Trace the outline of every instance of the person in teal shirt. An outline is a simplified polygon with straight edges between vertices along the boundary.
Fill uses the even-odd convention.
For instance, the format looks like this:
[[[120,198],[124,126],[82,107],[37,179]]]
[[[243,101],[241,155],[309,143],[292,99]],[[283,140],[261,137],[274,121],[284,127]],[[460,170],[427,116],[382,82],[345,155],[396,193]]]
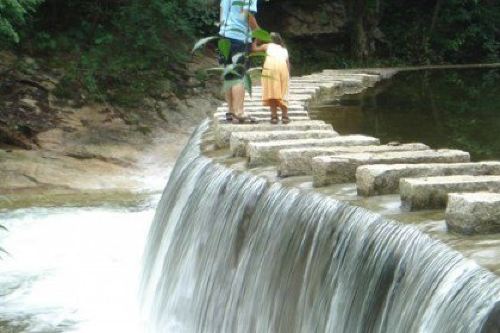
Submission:
[[[227,58],[222,57],[222,65],[231,65],[233,56],[239,53],[246,53],[250,52],[252,43],[251,32],[259,28],[255,15],[257,12],[257,0],[244,0],[235,2],[235,0],[221,0],[220,5],[220,28],[219,35],[230,41],[230,52]],[[252,118],[245,115],[244,106],[245,90],[242,82],[232,86],[225,94],[226,102],[228,103],[229,111],[226,115],[226,119],[235,123],[255,122]],[[228,80],[234,80],[243,77],[245,73],[242,71],[237,74],[229,74],[223,79]],[[245,57],[242,57],[238,60],[246,69],[248,65]]]

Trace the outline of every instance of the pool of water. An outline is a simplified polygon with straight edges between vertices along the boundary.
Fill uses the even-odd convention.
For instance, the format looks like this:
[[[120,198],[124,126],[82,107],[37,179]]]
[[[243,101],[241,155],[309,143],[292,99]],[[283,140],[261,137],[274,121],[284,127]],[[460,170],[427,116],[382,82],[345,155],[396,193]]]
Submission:
[[[398,73],[393,79],[383,81],[359,94],[346,95],[338,100],[325,101],[312,108],[311,112],[315,119],[322,119],[332,124],[335,129],[342,134],[360,133],[377,137],[384,143],[392,141],[405,142],[422,142],[434,148],[452,148],[465,150],[470,152],[473,160],[500,159],[500,84],[500,69],[463,69],[459,70],[435,70]]]

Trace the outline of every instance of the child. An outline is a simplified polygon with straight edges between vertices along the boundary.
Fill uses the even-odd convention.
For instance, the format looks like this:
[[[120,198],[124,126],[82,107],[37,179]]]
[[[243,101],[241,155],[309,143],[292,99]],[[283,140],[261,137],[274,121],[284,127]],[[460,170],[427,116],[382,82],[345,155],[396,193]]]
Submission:
[[[278,124],[278,118],[277,109],[280,108],[282,112],[282,123],[287,125],[290,121],[288,115],[288,103],[287,99],[288,91],[290,66],[288,53],[283,40],[279,34],[273,32],[271,35],[271,43],[263,44],[259,46],[254,42],[252,49],[253,52],[266,52],[266,58],[263,67],[261,83],[262,85],[262,95],[263,105],[271,107],[271,124]]]

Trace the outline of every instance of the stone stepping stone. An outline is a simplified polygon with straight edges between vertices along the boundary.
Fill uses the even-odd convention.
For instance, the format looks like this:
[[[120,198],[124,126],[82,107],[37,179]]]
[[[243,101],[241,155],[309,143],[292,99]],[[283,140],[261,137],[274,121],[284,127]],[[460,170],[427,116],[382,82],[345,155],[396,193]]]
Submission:
[[[394,164],[407,163],[411,164],[422,163],[451,163],[470,162],[470,157],[469,153],[458,150],[450,150],[444,149],[442,150],[434,150],[412,151],[377,153],[363,153],[347,154],[331,156],[320,156],[312,159],[313,181],[313,186],[317,187],[324,186],[331,184],[336,184],[354,182],[357,168],[363,165],[378,164]]]
[[[278,155],[279,161],[278,175],[281,177],[285,177],[312,174],[311,164],[312,158],[319,156],[332,156],[337,154],[354,153],[367,153],[403,151],[407,151],[430,150],[430,147],[421,143],[409,143],[411,144],[391,145],[361,146],[349,147],[340,147],[336,146],[330,147],[323,147],[301,148],[289,149],[281,150]]]
[[[268,114],[263,113],[261,114],[257,114],[249,113],[252,117],[260,123],[269,123],[270,125],[270,116],[269,112]],[[305,115],[301,115],[289,114],[289,118],[292,122],[297,121],[305,121],[310,120],[310,118],[307,114]],[[214,116],[213,118],[216,122],[227,123],[226,118],[225,120],[225,115],[222,115],[218,116]],[[281,117],[281,115],[278,116]]]
[[[257,99],[253,100],[246,99],[244,103],[244,107],[263,107],[262,101],[261,99]],[[306,104],[305,101],[289,101],[288,106],[290,107],[288,108],[295,107],[300,107],[304,108],[305,104]],[[223,103],[222,106],[223,107],[228,108],[227,103]]]
[[[472,234],[479,234],[500,233],[500,193],[477,192],[475,193],[450,193],[448,196],[448,202],[445,214],[445,219],[449,230],[463,234],[471,235]]]
[[[331,129],[329,130],[320,130],[298,131],[276,131],[254,132],[236,132],[231,134],[230,143],[230,148],[234,156],[242,157],[246,155],[246,147],[249,142],[257,142],[298,139],[308,139],[312,138],[316,139],[321,138],[330,138],[338,136],[338,133]]]
[[[367,165],[359,167],[356,172],[357,191],[359,195],[368,196],[399,193],[399,182],[401,178],[410,178],[455,175],[500,175],[500,162],[495,161],[487,162],[469,163],[437,164],[404,164],[382,165]]]
[[[260,111],[264,111],[271,112],[268,110],[270,110],[268,106],[263,106],[261,102],[260,105],[253,105],[245,106],[245,111],[249,112]],[[301,105],[294,104],[289,106],[288,110],[291,111],[306,111],[304,106],[302,105]],[[226,106],[221,106],[216,109],[216,112],[224,112],[224,113],[228,111],[228,107]]]
[[[413,211],[424,209],[441,209],[446,207],[449,192],[450,193],[479,192],[483,191],[490,192],[500,192],[500,176],[469,176],[457,175],[455,176],[432,177],[416,178],[404,178],[400,180],[400,195],[403,208]]]
[[[346,136],[340,136],[332,138],[318,139],[283,140],[271,142],[252,142],[248,143],[247,148],[248,166],[251,167],[265,165],[276,164],[278,161],[278,154],[281,149],[300,148],[327,146],[352,146],[377,145],[380,143],[379,139],[362,135],[348,135]]]
[[[271,112],[268,110],[256,111],[258,110],[248,110],[247,108],[246,113],[247,114],[255,117],[264,118],[270,121],[271,117]],[[289,110],[288,113],[289,116],[296,116],[309,117],[309,115],[307,111],[303,110]],[[217,112],[212,116],[215,118],[221,118],[225,119],[225,116],[226,112]],[[281,116],[281,111],[278,111],[278,115]]]
[[[320,120],[308,120],[306,121],[294,121],[288,124],[270,124],[269,122],[265,122],[257,124],[231,124],[220,122],[214,122],[214,137],[217,147],[222,148],[229,147],[231,134],[235,132],[245,132],[252,131],[250,132],[275,131],[297,131],[320,130],[332,130],[332,126]]]

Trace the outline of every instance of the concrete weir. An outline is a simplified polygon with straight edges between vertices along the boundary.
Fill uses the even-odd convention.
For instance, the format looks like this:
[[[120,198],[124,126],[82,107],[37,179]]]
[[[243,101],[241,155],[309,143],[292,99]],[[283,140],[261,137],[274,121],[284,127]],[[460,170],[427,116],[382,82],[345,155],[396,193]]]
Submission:
[[[423,164],[399,164],[365,165],[358,168],[356,172],[357,190],[359,195],[368,196],[399,193],[399,181],[403,178],[429,177],[434,176],[465,175],[477,176],[486,175],[500,175],[500,162],[494,161],[486,161],[488,162],[466,163],[445,163]]]
[[[429,146],[419,143],[414,143],[412,144],[390,145],[366,146],[338,147],[339,146],[323,147],[313,147],[289,149],[284,149],[279,152],[279,167],[278,172],[281,177],[285,177],[312,174],[312,170],[311,166],[312,158],[319,156],[333,156],[338,154],[353,153],[367,153],[405,151],[431,150]]]
[[[334,197],[359,202],[368,206],[379,199],[373,197],[384,195],[391,198],[379,200],[398,200],[389,207],[405,207],[411,210],[438,209],[444,214],[449,193],[453,192],[498,191],[497,184],[500,173],[500,161],[478,162],[471,163],[469,152],[454,150],[435,150],[423,143],[381,144],[379,139],[363,135],[339,135],[331,125],[319,120],[311,120],[308,108],[322,100],[334,100],[345,94],[356,94],[399,71],[374,69],[366,71],[325,70],[321,73],[290,79],[289,115],[292,120],[290,124],[269,124],[270,112],[261,102],[262,87],[254,87],[251,96],[247,94],[245,105],[246,112],[258,120],[259,124],[230,124],[225,121],[225,114],[228,110],[226,103],[218,108],[213,116],[210,140],[219,152],[213,156],[228,165],[235,163],[235,170],[245,168],[251,172],[267,177],[271,180],[293,185],[304,181],[298,187],[311,188]],[[448,222],[451,230],[467,233],[467,228],[451,227],[453,222]],[[477,199],[479,203],[490,200],[486,195],[478,195]],[[473,230],[495,230],[474,225]],[[471,202],[474,194],[468,194],[467,200]],[[393,213],[404,215],[403,211]],[[402,196],[389,196],[398,193]]]
[[[335,184],[351,182],[355,182],[356,172],[357,168],[363,165],[376,164],[416,163],[450,163],[467,162],[471,159],[469,153],[458,150],[449,150],[444,149],[440,150],[405,151],[399,152],[363,153],[340,154],[342,155],[316,157],[312,159],[313,181],[313,186],[324,186],[330,184]]]
[[[170,326],[188,330],[195,327],[204,332],[234,332],[240,328],[259,327],[258,331],[302,332],[325,331],[354,332],[498,332],[500,307],[500,237],[494,235],[467,237],[447,231],[446,222],[451,230],[465,233],[496,232],[498,224],[500,195],[468,193],[478,191],[492,192],[500,189],[500,175],[480,176],[482,172],[495,174],[495,163],[473,165],[467,152],[452,150],[434,150],[422,143],[400,144],[380,144],[379,139],[361,135],[337,135],[332,126],[317,120],[311,120],[308,108],[318,101],[336,101],[342,94],[356,93],[395,73],[395,70],[374,69],[363,71],[327,71],[291,80],[291,97],[301,96],[300,101],[293,102],[296,111],[303,111],[308,120],[275,125],[265,121],[258,124],[228,124],[222,119],[224,109],[214,118],[201,124],[178,160],[157,210],[145,255],[146,269],[142,280],[144,303],[150,305],[152,327],[164,332]],[[384,174],[379,180],[381,192],[385,181],[409,184],[401,190],[403,200],[397,195],[363,197],[357,194],[355,179],[357,170],[378,165],[384,166],[379,173],[372,171],[373,177]],[[247,112],[267,118],[257,89],[245,102]],[[323,163],[324,183],[347,182],[314,189],[312,182],[318,175],[314,162]],[[401,209],[402,201],[428,208],[438,201],[439,209],[411,212]],[[475,176],[421,177],[437,168],[444,175],[450,173],[477,172]],[[407,165],[405,171],[384,172],[394,163]],[[444,209],[446,201],[450,202],[446,215]],[[187,309],[181,315],[176,309]],[[308,88],[299,93],[297,87]],[[478,208],[485,214],[478,217]],[[225,307],[221,314],[220,303]]]

